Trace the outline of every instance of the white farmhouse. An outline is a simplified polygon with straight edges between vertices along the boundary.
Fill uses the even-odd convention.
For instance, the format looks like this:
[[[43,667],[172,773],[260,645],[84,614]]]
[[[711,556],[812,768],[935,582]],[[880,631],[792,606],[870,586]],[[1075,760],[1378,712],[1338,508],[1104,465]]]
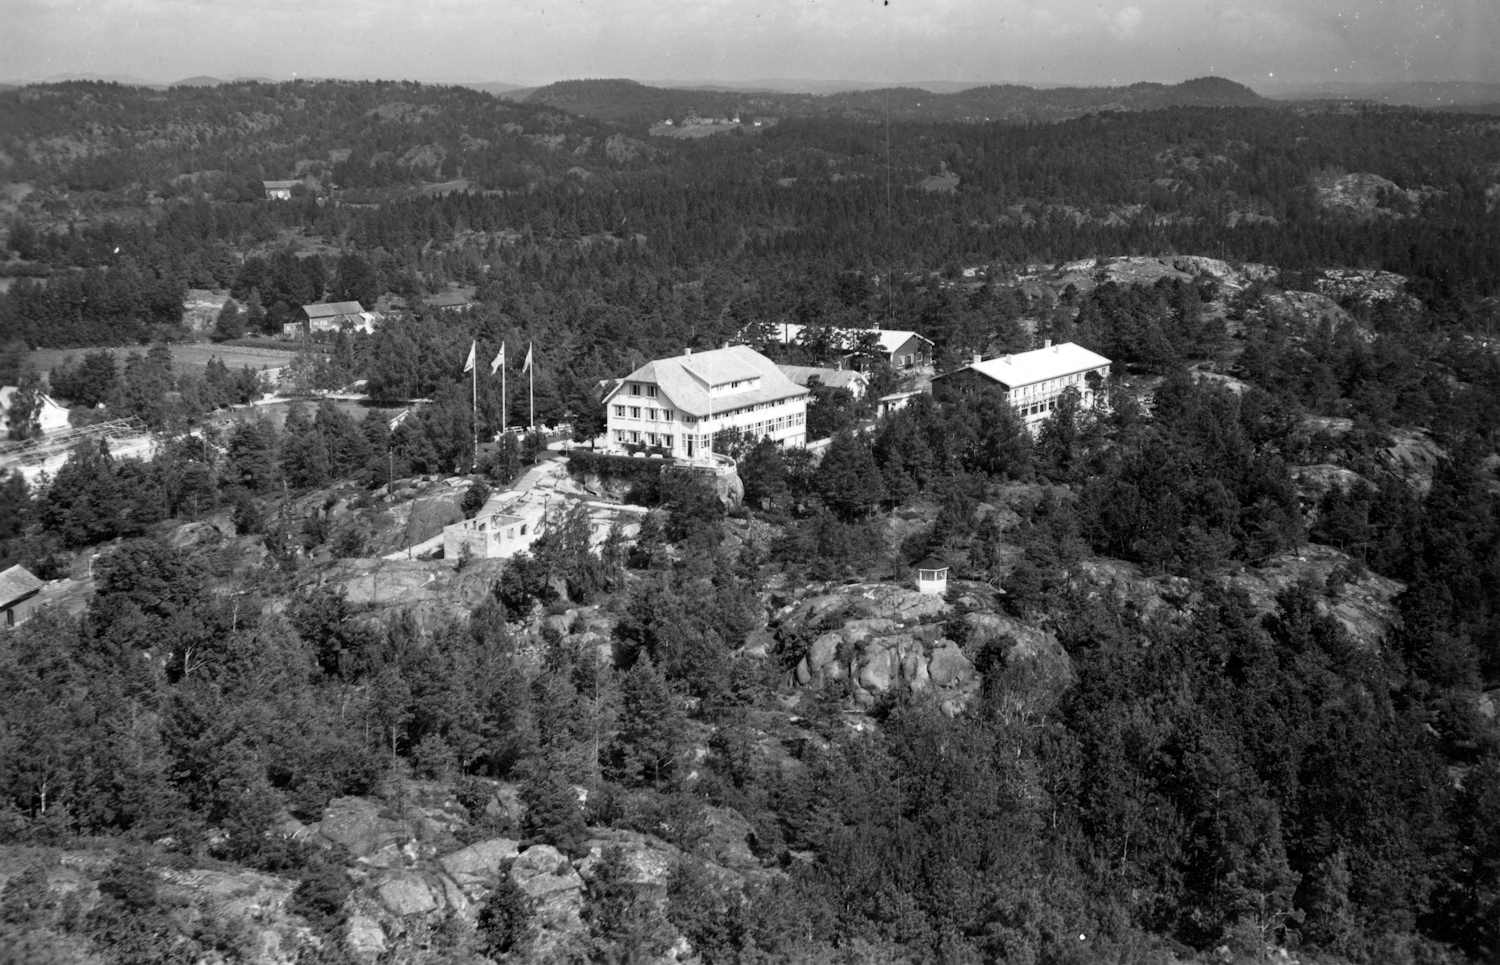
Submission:
[[[783,446],[804,446],[806,439],[806,408],[809,391],[786,377],[771,360],[747,346],[733,346],[699,353],[689,350],[682,355],[648,362],[618,382],[604,398],[610,448],[657,452],[681,460],[700,461],[711,459],[713,434],[736,429],[757,440],[767,437]]]
[[[1089,409],[1105,399],[1110,360],[1071,342],[1031,351],[985,359],[976,356],[973,363],[934,378],[934,394],[941,397],[995,385],[1003,389],[1009,404],[1029,429],[1034,429],[1052,414],[1061,393],[1071,387],[1079,391],[1081,408]]]

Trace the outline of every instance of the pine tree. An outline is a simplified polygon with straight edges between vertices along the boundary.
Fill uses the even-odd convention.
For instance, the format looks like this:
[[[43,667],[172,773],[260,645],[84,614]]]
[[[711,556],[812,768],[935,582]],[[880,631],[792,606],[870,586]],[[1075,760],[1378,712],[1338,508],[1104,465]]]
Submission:
[[[615,779],[632,786],[661,786],[674,778],[678,758],[685,747],[685,719],[667,682],[646,654],[642,654],[624,678],[622,685],[622,705],[618,733],[611,746],[609,771]]]

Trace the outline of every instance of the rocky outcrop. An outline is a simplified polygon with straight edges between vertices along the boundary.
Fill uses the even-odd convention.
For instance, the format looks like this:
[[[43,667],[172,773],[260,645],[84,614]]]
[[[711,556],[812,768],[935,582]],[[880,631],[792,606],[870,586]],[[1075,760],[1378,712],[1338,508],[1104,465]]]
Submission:
[[[1427,192],[1415,190],[1407,191],[1393,181],[1369,172],[1355,172],[1340,174],[1330,173],[1314,178],[1313,187],[1316,200],[1325,209],[1361,218],[1387,217],[1392,218],[1409,217],[1419,212]]]
[[[345,797],[332,800],[325,810],[323,819],[308,829],[321,842],[342,847],[354,858],[380,865],[400,864],[399,851],[410,837],[405,824],[381,816],[379,804],[371,799],[359,797]]]
[[[1305,336],[1315,335],[1321,326],[1347,327],[1358,333],[1361,338],[1368,342],[1373,340],[1375,334],[1359,322],[1327,294],[1301,291],[1266,292],[1261,299],[1262,310],[1271,318],[1288,324],[1296,331]]]
[[[1312,501],[1318,500],[1332,490],[1337,489],[1347,493],[1369,483],[1364,477],[1353,471],[1335,464],[1322,463],[1311,465],[1292,467],[1290,473],[1297,487],[1299,496],[1305,500]]]
[[[476,900],[485,890],[490,889],[519,853],[517,841],[506,838],[497,838],[475,843],[440,859],[441,867],[471,900]]]
[[[421,872],[395,872],[384,879],[376,888],[378,899],[383,907],[393,915],[400,917],[426,914],[437,910],[445,904],[446,891],[439,882],[430,881]]]
[[[388,949],[385,933],[377,919],[367,914],[356,913],[351,915],[346,925],[344,939],[345,947],[357,962],[374,962]]]
[[[582,920],[584,881],[565,856],[549,845],[535,845],[522,852],[510,866],[510,880],[532,901],[533,921],[538,931],[533,947],[534,959],[540,961],[562,960],[568,957],[567,950],[577,946],[586,935],[587,927]]]
[[[943,637],[939,620],[952,609],[941,597],[887,584],[854,584],[809,597],[784,609],[772,620],[782,641],[808,640],[794,673],[799,684],[816,687],[830,682],[845,682],[856,702],[866,706],[894,688],[905,688],[911,692],[934,691],[950,713],[962,709],[977,690],[978,680],[969,657],[952,641]]]
[[[969,649],[977,653],[998,651],[1005,671],[1010,671],[1004,695],[1006,712],[1031,717],[1047,712],[1068,687],[1077,681],[1077,677],[1070,657],[1055,635],[1005,614],[993,612],[970,612],[963,616]]]
[[[1399,618],[1394,600],[1406,588],[1401,582],[1381,576],[1358,566],[1352,558],[1330,547],[1309,544],[1297,550],[1280,554],[1254,569],[1247,570],[1230,579],[1230,584],[1246,591],[1257,608],[1268,613],[1275,609],[1277,594],[1300,583],[1310,584],[1320,589],[1319,608],[1338,622],[1358,646],[1373,650],[1381,648]]]

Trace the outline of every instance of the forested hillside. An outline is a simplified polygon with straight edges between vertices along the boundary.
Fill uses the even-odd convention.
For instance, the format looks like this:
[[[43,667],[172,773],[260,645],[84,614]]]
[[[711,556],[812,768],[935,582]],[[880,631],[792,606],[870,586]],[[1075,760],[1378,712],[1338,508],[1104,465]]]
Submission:
[[[554,83],[519,95],[503,95],[529,103],[546,104],[583,116],[625,124],[642,130],[664,119],[752,117],[765,119],[810,118],[874,121],[982,123],[999,121],[1044,123],[1060,121],[1102,111],[1154,110],[1175,107],[1233,107],[1263,104],[1263,99],[1246,87],[1222,78],[1206,77],[1174,85],[1139,83],[1124,87],[1038,89],[1019,85],[989,85],[948,93],[908,87],[861,90],[820,95],[779,92],[654,87],[627,80],[573,80]]]
[[[1125,961],[1484,962],[1500,953],[1500,557],[1497,316],[1500,312],[1500,132],[1489,118],[1392,109],[1182,107],[1024,125],[786,118],[758,132],[673,141],[461,89],[327,82],[151,91],[78,83],[0,92],[0,174],[6,182],[0,380],[74,404],[76,421],[129,417],[160,437],[150,460],[83,443],[52,478],[0,477],[0,563],[75,582],[72,601],[0,636],[0,942],[21,961]],[[407,550],[546,459],[536,433],[473,449],[471,390],[486,436],[529,402],[517,354],[534,349],[537,421],[597,434],[599,383],[652,358],[746,337],[771,354],[810,363],[838,328],[876,323],[926,334],[944,372],[972,357],[1073,340],[1113,359],[1108,406],[1086,410],[1070,395],[1032,437],[997,393],[939,392],[875,422],[871,404],[819,386],[808,422],[832,437],[819,456],[726,437],[745,496],[727,505],[697,477],[583,451],[549,471],[560,510],[543,538],[515,560],[417,559]],[[360,417],[312,397],[275,421],[235,407],[260,391],[254,373],[175,371],[169,341],[275,333],[300,303],[354,298],[387,311],[377,331],[304,344],[291,368],[300,392],[360,386],[379,406]],[[178,311],[188,287],[230,296],[210,336],[185,332]],[[511,396],[461,368],[475,341],[482,362],[508,346]],[[918,595],[912,565],[935,555],[951,568],[947,596]],[[592,533],[585,506],[624,501],[632,522]],[[292,201],[265,201],[258,180],[303,178]],[[78,350],[46,373],[27,367],[36,346]],[[783,320],[813,332],[791,351],[769,343]],[[423,304],[444,290],[473,298],[457,311]]]

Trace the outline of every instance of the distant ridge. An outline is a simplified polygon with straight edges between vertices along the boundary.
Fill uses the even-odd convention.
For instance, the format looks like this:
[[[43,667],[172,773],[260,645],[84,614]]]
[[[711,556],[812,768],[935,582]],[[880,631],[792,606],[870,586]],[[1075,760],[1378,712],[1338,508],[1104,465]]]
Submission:
[[[464,82],[455,85],[495,95],[509,94],[527,89],[520,85],[502,82]]]
[[[1269,96],[1285,100],[1312,100],[1343,99],[1369,101],[1387,105],[1442,109],[1493,108],[1500,104],[1500,83],[1469,81],[1430,81],[1391,83],[1324,83],[1288,87],[1271,92]]]
[[[571,80],[550,84],[526,93],[523,99],[598,119],[634,125],[649,125],[668,118],[677,120],[691,116],[728,118],[737,115],[788,117],[807,116],[936,121],[1055,121],[1106,110],[1149,110],[1186,106],[1253,106],[1271,103],[1250,88],[1224,77],[1200,77],[1177,84],[1139,83],[1124,87],[1037,88],[1012,84],[980,86],[944,93],[913,86],[842,91],[822,94],[759,90],[659,87],[624,78]],[[523,95],[514,91],[507,96],[520,100]]]

